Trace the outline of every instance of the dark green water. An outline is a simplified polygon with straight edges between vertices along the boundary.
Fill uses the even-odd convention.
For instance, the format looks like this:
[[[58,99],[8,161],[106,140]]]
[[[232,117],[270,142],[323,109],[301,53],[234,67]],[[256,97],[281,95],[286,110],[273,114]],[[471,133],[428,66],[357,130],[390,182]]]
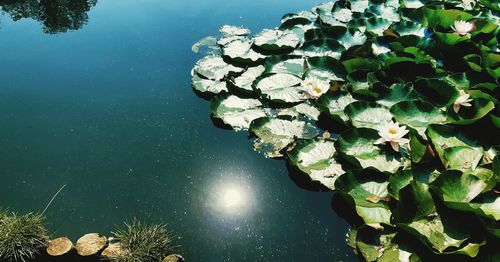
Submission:
[[[310,9],[318,1],[300,0],[291,1],[171,0],[130,1],[126,0],[101,0],[87,12],[89,22],[80,29],[58,34],[45,34],[41,22],[25,18],[14,22],[7,13],[0,15],[0,156],[0,206],[19,212],[41,211],[52,196],[63,184],[67,185],[46,213],[49,221],[48,227],[58,235],[68,235],[74,240],[86,232],[98,232],[106,234],[123,221],[135,217],[154,222],[165,221],[178,237],[179,250],[190,261],[351,261],[356,259],[345,243],[347,225],[331,208],[331,193],[312,192],[300,188],[290,179],[284,162],[267,159],[252,150],[246,134],[219,129],[210,121],[208,104],[193,93],[190,86],[190,71],[195,61],[202,56],[191,53],[191,45],[205,36],[215,34],[222,24],[244,25],[256,32],[262,29],[276,27],[282,14]],[[1,5],[16,1],[0,1]]]

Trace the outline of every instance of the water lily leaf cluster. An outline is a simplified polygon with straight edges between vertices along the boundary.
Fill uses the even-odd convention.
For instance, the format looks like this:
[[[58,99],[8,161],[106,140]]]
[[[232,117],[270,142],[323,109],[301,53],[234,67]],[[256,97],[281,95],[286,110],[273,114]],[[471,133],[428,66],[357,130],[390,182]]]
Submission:
[[[498,261],[500,252],[494,249],[500,245],[500,155],[500,45],[500,7],[496,1],[478,0],[425,1],[421,0],[339,0],[316,6],[309,10],[283,16],[280,26],[253,35],[248,29],[231,26],[221,28],[221,35],[211,53],[197,62],[192,72],[192,85],[196,93],[209,100],[214,120],[226,127],[239,131],[248,131],[253,137],[254,149],[268,157],[285,159],[293,172],[326,190],[333,190],[343,207],[338,213],[346,217],[353,227],[348,235],[350,244],[361,258],[367,261],[427,261],[435,259]]]

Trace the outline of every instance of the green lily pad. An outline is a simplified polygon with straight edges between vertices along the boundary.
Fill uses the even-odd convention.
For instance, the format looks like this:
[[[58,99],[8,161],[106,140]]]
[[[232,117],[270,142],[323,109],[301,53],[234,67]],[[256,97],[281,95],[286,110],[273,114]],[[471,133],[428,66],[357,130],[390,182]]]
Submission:
[[[380,137],[376,130],[365,128],[353,128],[342,133],[339,138],[337,145],[337,150],[341,156],[359,168],[374,168],[380,171],[394,173],[404,164],[402,158],[398,153],[389,151],[390,149],[382,148],[374,144]]]
[[[364,174],[361,172],[355,172],[351,171],[339,177],[335,183],[335,188],[353,201],[355,206],[354,207],[357,213],[364,221],[367,225],[376,228],[380,228],[384,225],[390,225],[392,224],[390,220],[391,214],[387,199],[389,196],[387,189],[388,184],[386,175],[382,173],[378,173],[372,172],[368,174]]]
[[[314,76],[323,79],[327,79],[331,81],[344,81],[345,71],[343,65],[337,60],[330,57],[312,57],[307,59],[307,69],[305,75],[308,76]]]
[[[254,82],[265,72],[265,67],[263,66],[259,66],[255,67],[252,67],[248,68],[245,72],[231,80],[232,81],[228,81],[228,84],[232,86],[241,92],[250,94],[254,92],[253,87],[252,87]]]
[[[460,20],[467,21],[473,18],[473,15],[469,14],[469,13],[454,9],[446,9],[448,10],[441,9],[437,9],[423,8],[424,18],[424,25],[430,27],[434,29],[446,30],[450,28],[454,23],[456,21]]]
[[[291,74],[296,76],[302,78],[305,71],[304,65],[305,61],[303,57],[299,56],[273,56],[266,59],[265,65],[267,73],[284,74]]]
[[[398,212],[396,217],[397,227],[402,229],[415,236],[423,243],[429,247],[436,253],[452,253],[465,254],[471,257],[475,257],[479,253],[479,248],[484,242],[479,243],[469,242],[471,235],[472,226],[468,227],[450,213],[441,209],[437,210],[432,197],[428,190],[428,185],[414,181],[400,191],[400,200],[398,203]],[[456,251],[446,251],[454,249]]]
[[[427,101],[434,104],[438,107],[444,107],[453,104],[455,100],[459,94],[455,87],[450,83],[448,81],[436,79],[423,79],[415,82],[414,87],[415,91]]]
[[[463,152],[469,152],[469,153],[476,152],[484,152],[483,148],[474,141],[462,134],[457,132],[454,127],[442,125],[431,125],[427,130],[427,136],[431,141],[433,145],[435,150],[442,162],[445,167],[451,162],[455,162],[454,157],[465,157],[470,160],[474,160],[476,154],[472,154],[471,156],[467,156],[467,154],[463,154]],[[471,168],[475,168],[474,163],[475,165],[476,161],[472,161],[471,164]],[[460,152],[456,151],[464,151],[456,156],[456,154]],[[470,150],[465,151],[464,147]],[[458,148],[456,149],[447,149],[449,148]],[[458,163],[462,162],[458,160]]]
[[[335,59],[340,59],[341,55],[345,50],[344,46],[337,41],[333,39],[316,39],[318,40],[307,41],[303,44],[299,52],[294,52],[304,56],[309,57],[331,57]]]
[[[223,57],[225,57],[234,63],[239,64],[253,64],[263,62],[266,56],[262,55],[263,54],[258,53],[252,49],[253,42],[250,40],[237,40],[230,43],[223,47],[222,51]]]
[[[399,200],[399,191],[403,188],[405,187],[413,181],[413,172],[410,170],[401,170],[389,176],[389,182],[388,191],[390,194],[394,199]]]
[[[382,105],[375,103],[371,102],[373,103],[358,101],[352,103],[347,106],[344,111],[346,115],[350,118],[352,125],[355,127],[362,128],[360,127],[376,129],[381,123],[388,122],[392,120],[393,116],[388,108]]]
[[[265,30],[260,33],[254,37],[255,45],[262,50],[272,52],[289,52],[296,48],[300,42],[300,38],[296,34],[289,30]]]
[[[356,239],[355,239],[357,248],[365,260],[371,262],[377,261],[378,262],[390,262],[394,261],[409,262],[418,262],[422,261],[415,252],[414,250],[409,248],[405,243],[398,239],[398,234],[396,231],[388,229],[382,231],[367,227],[362,227],[356,231]]]
[[[483,150],[470,147],[466,146],[455,146],[449,147],[444,149],[445,167],[449,169],[465,170],[468,169],[475,169],[483,157]]]
[[[256,99],[245,99],[225,93],[214,97],[210,102],[211,109],[214,117],[222,120],[226,124],[230,126],[236,131],[248,129],[251,122],[258,118],[264,117],[267,115],[261,102]]]
[[[204,78],[216,81],[222,80],[229,72],[234,72],[238,73],[243,71],[243,68],[236,67],[232,65],[227,64],[221,57],[215,56],[207,56],[197,62],[193,70],[193,72]]]
[[[368,38],[367,37],[363,32],[347,30],[344,35],[338,39],[337,40],[347,49],[348,49],[354,46],[357,46],[365,44]]]
[[[491,219],[498,222],[500,219],[500,195],[495,197],[489,197],[480,202],[470,202],[466,203],[462,202],[447,202],[446,205],[451,208],[459,210],[468,211],[472,212],[487,219]]]
[[[279,109],[277,115],[286,115],[299,118],[299,119],[304,117],[310,120],[314,120],[317,121],[319,116],[321,112],[313,105],[307,101],[306,102],[287,108]]]
[[[224,37],[237,36],[245,36],[250,34],[251,32],[250,30],[246,28],[228,25],[223,25],[219,30],[219,31]]]
[[[254,84],[255,89],[259,91],[265,98],[275,102],[284,103],[295,103],[303,101],[307,99],[303,94],[305,90],[301,85],[302,80],[296,76],[289,74],[283,74],[280,73],[276,74],[268,74],[264,75],[258,80]]]
[[[257,138],[254,143],[254,149],[263,153],[267,157],[279,157],[283,156],[282,150],[286,148],[294,142],[295,140],[300,138],[305,139],[310,139],[315,137],[319,134],[317,128],[310,124],[303,121],[284,116],[279,116],[274,118],[266,117],[260,118],[255,120],[250,124],[249,131],[253,133]]]
[[[393,105],[403,101],[413,100],[417,98],[416,94],[413,90],[411,86],[403,84],[394,84],[389,87],[389,92],[385,95],[379,100],[378,99],[377,103],[389,108],[391,108]]]
[[[481,193],[488,188],[488,183],[485,181],[471,174],[453,170],[454,171],[448,171],[443,173],[432,183],[432,187],[438,192],[439,192],[445,203],[452,202],[462,202],[466,203],[470,202]]]
[[[338,92],[336,93],[328,93],[320,97],[318,103],[322,111],[326,111],[332,117],[340,120],[346,122],[350,119],[344,112],[344,109],[350,104],[358,100],[353,98],[351,94],[344,92]]]
[[[314,140],[297,140],[294,149],[287,154],[291,164],[295,166],[310,177],[312,181],[317,181],[329,189],[334,190],[335,188],[335,180],[345,172],[342,167],[334,158],[336,152],[334,142],[330,140],[318,139]]]
[[[425,132],[427,128],[430,124],[443,124],[447,122],[447,117],[444,112],[438,108],[434,107],[432,104],[415,100],[410,101],[406,101],[400,102],[396,104],[391,107],[390,111],[395,118],[398,123],[409,126],[417,130],[421,136],[425,136]]]
[[[192,79],[192,88],[201,93],[212,94],[217,94],[222,92],[226,92],[228,91],[227,86],[225,81],[213,80],[200,78],[198,75],[194,75]]]

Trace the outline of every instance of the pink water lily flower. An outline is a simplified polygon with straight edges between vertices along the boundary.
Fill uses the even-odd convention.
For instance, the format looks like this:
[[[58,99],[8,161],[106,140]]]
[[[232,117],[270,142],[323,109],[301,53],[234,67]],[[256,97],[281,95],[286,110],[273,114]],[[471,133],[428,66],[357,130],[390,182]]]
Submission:
[[[465,35],[469,33],[474,29],[474,25],[473,23],[461,20],[456,20],[458,21],[455,21],[453,26],[450,27],[454,30],[454,31],[460,35]]]
[[[455,113],[459,113],[458,112],[461,106],[469,107],[473,105],[469,102],[473,101],[473,99],[470,99],[470,95],[465,92],[466,91],[460,90],[459,91],[459,96],[455,101],[453,105],[453,109]]]
[[[389,142],[391,146],[395,151],[399,151],[400,144],[401,145],[409,143],[409,139],[403,138],[409,131],[405,126],[401,126],[396,122],[391,121],[389,122],[385,122],[380,125],[378,129],[378,132],[381,138],[375,141],[375,144],[383,144]]]

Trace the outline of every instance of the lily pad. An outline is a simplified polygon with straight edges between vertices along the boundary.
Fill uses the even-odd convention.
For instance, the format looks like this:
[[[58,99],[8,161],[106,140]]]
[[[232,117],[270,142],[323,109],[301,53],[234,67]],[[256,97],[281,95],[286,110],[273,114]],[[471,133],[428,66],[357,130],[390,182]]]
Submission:
[[[258,66],[256,67],[252,67],[248,68],[245,72],[229,81],[228,80],[228,84],[234,87],[239,91],[245,93],[254,93],[253,87],[252,87],[254,82],[263,74],[265,70],[265,66]]]
[[[344,112],[344,109],[349,105],[357,101],[357,100],[353,98],[351,94],[344,92],[338,92],[336,93],[328,93],[322,96],[318,101],[318,103],[323,111],[326,111],[332,117],[340,120],[346,122],[350,119]]]
[[[353,200],[354,204],[354,207],[357,213],[364,221],[367,225],[376,228],[380,228],[384,225],[392,225],[390,220],[391,214],[387,199],[389,196],[387,189],[388,184],[386,174],[372,172],[368,174],[364,174],[361,172],[353,172],[351,171],[339,177],[335,183],[335,188]]]
[[[266,56],[258,53],[252,49],[253,42],[250,40],[236,40],[226,45],[222,50],[223,57],[225,57],[234,63],[239,64],[255,64],[263,61]]]
[[[389,109],[381,105],[374,103],[364,102],[358,101],[350,104],[344,110],[345,114],[349,117],[351,121],[353,126],[358,128],[362,127],[376,129],[381,123],[386,122],[390,122],[393,117]]]
[[[256,99],[245,99],[225,93],[212,98],[210,104],[212,111],[214,117],[222,120],[226,124],[230,126],[236,131],[248,129],[251,122],[258,118],[264,117],[267,115],[261,102]]]
[[[396,104],[391,107],[390,111],[395,118],[398,123],[409,126],[417,130],[421,136],[425,136],[425,132],[427,128],[431,124],[443,124],[447,122],[447,118],[444,112],[438,108],[434,107],[432,104],[420,101],[415,100],[411,101],[406,101],[400,102]]]
[[[264,30],[259,34],[254,37],[255,45],[264,51],[281,53],[284,52],[290,52],[297,47],[300,42],[300,38],[296,34],[291,31],[287,30],[281,31],[283,30]]]
[[[310,177],[312,181],[317,181],[329,189],[334,190],[335,188],[335,180],[341,175],[345,173],[341,165],[333,158],[336,152],[333,140],[318,139],[313,140],[297,140],[294,149],[287,154],[291,164],[295,166]]]
[[[481,153],[485,150],[474,141],[463,134],[456,131],[454,127],[442,125],[431,125],[427,130],[427,136],[431,141],[434,147],[434,149],[445,166],[451,161],[453,161],[454,155],[456,150],[452,150],[448,149],[449,148],[459,147],[459,150],[465,150],[462,148],[467,148]],[[475,168],[474,163],[476,162],[471,163],[471,168]],[[447,148],[449,153],[446,153]],[[464,156],[463,154],[458,156]]]
[[[207,56],[197,62],[193,70],[193,72],[204,78],[216,81],[222,80],[229,72],[234,72],[238,73],[243,71],[243,68],[233,66],[228,64],[224,61],[222,57],[216,56]]]
[[[254,84],[255,89],[259,91],[265,98],[275,102],[284,103],[295,103],[300,102],[307,99],[306,98],[303,93],[306,90],[301,86],[302,80],[296,76],[289,74],[285,74],[280,73],[276,74],[268,74],[263,76],[258,80]]]
[[[257,119],[252,122],[249,129],[257,138],[254,143],[254,149],[263,153],[267,157],[279,157],[283,156],[282,150],[286,148],[294,142],[295,140],[300,138],[305,139],[310,139],[316,137],[318,134],[318,130],[312,125],[307,122],[284,116],[279,116],[274,118],[266,117]]]
[[[374,144],[380,137],[376,130],[365,128],[353,128],[342,133],[338,139],[337,150],[343,158],[349,161],[358,168],[373,168],[383,172],[388,172],[393,173],[403,166],[403,161],[400,155],[397,154],[390,151],[391,149],[382,148]]]
[[[228,91],[227,86],[225,81],[213,80],[205,79],[201,78],[197,75],[194,75],[192,79],[192,88],[201,93],[216,94],[223,92],[227,92]]]
[[[266,59],[265,65],[267,73],[286,74],[291,74],[296,76],[302,78],[305,71],[304,65],[305,61],[303,57],[299,56],[273,56]]]

